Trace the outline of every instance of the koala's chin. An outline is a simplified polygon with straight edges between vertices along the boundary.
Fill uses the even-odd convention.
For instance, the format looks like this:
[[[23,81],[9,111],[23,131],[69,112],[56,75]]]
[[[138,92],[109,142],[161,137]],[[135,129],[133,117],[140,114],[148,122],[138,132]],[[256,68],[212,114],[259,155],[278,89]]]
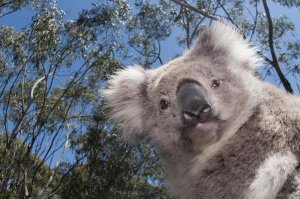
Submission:
[[[184,136],[184,137],[188,137],[192,142],[192,150],[198,153],[202,151],[208,146],[216,142],[220,139],[220,134],[218,131],[218,126],[216,121],[212,120],[204,122],[200,122],[191,127],[187,128],[185,128],[183,132]]]

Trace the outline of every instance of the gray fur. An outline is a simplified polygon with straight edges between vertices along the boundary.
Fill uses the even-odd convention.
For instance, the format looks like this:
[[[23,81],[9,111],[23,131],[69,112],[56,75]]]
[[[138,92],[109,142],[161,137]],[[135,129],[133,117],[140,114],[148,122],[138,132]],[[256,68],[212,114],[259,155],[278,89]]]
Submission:
[[[278,199],[299,194],[299,186],[294,183],[299,181],[299,172],[295,169],[299,162],[300,154],[299,144],[300,138],[300,101],[298,97],[288,95],[276,88],[266,83],[262,82],[252,74],[258,66],[260,59],[256,54],[256,49],[243,39],[235,28],[229,25],[217,22],[200,36],[193,48],[180,57],[157,69],[151,70],[145,70],[140,67],[132,67],[118,72],[108,83],[108,89],[104,92],[111,112],[111,117],[119,127],[127,139],[148,137],[152,140],[166,166],[167,173],[172,191],[177,198],[183,199],[210,198],[214,199],[223,198],[252,198],[263,194],[259,188],[260,176],[269,176],[271,187],[264,190],[278,193]],[[212,107],[214,113],[213,126],[205,132],[191,131],[185,130],[182,123],[181,108],[177,102],[176,93],[177,87],[185,78],[198,82],[205,89],[205,94]],[[170,107],[165,110],[160,110],[160,103],[162,99],[169,101]],[[219,88],[211,88],[211,82],[216,79],[222,82]],[[275,198],[269,193],[269,197],[263,195],[262,198]],[[262,165],[271,165],[269,169],[264,169]],[[297,191],[293,192],[291,187],[295,187]],[[275,167],[278,172],[272,172]]]

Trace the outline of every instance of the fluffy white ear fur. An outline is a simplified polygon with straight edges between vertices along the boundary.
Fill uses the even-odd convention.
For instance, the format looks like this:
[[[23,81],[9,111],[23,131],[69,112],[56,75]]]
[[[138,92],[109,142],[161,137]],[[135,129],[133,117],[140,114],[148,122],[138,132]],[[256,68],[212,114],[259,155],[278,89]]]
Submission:
[[[146,81],[146,72],[143,68],[139,66],[134,66],[136,67],[131,67],[118,71],[112,76],[108,82],[108,88],[105,90],[103,92],[107,100],[107,108],[110,109],[111,117],[114,123],[118,125],[119,130],[121,130],[122,135],[125,139],[134,140],[142,137],[143,129],[143,109],[144,111],[143,102],[145,97]]]
[[[243,39],[242,35],[238,29],[232,25],[221,21],[217,21],[212,24],[212,26],[207,29],[199,38],[195,46],[194,45],[194,50],[197,50],[197,48],[202,48],[202,51],[205,51],[205,46],[210,46],[212,52],[216,51],[216,52],[220,50],[224,52],[230,61],[235,63],[244,68],[252,70],[256,69],[261,61],[261,57],[257,54],[258,48],[250,44],[248,40]]]

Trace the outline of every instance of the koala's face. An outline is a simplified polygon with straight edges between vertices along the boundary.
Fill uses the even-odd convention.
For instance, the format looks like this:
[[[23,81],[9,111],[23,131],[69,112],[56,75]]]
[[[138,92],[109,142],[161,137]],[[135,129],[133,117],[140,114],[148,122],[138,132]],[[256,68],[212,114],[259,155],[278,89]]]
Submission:
[[[245,42],[231,26],[218,23],[206,31],[199,39],[195,47],[182,56],[155,70],[144,70],[139,67],[129,68],[118,72],[109,82],[109,88],[105,91],[108,101],[108,105],[111,109],[112,117],[123,131],[124,137],[150,137],[161,150],[167,151],[177,147],[187,150],[201,150],[220,139],[226,129],[235,124],[251,97],[251,90],[248,85],[252,83],[244,80],[251,75],[251,69],[256,67],[258,59],[255,55],[255,51]],[[226,41],[220,41],[225,33]],[[240,53],[244,53],[243,57]]]
[[[236,118],[240,111],[242,111],[249,96],[249,92],[241,78],[229,68],[228,60],[222,55],[216,55],[217,57],[210,58],[205,56],[199,57],[195,60],[181,58],[170,63],[157,70],[149,72],[148,86],[145,93],[147,100],[145,107],[147,111],[146,118],[147,128],[151,129],[150,137],[160,143],[163,136],[164,137],[162,145],[166,144],[165,141],[176,143],[187,149],[191,147],[200,150],[213,143],[219,140],[223,132]]]

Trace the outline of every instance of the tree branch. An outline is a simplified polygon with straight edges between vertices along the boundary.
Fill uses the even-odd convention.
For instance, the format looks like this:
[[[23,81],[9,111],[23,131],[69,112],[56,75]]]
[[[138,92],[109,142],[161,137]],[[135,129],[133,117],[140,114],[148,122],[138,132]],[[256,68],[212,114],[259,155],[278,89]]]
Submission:
[[[197,13],[198,13],[203,16],[213,20],[218,20],[218,18],[209,14],[209,13],[204,12],[189,4],[188,3],[181,0],[169,0],[171,1],[188,9]]]
[[[274,49],[273,38],[273,25],[272,20],[268,6],[266,0],[261,1],[263,2],[264,9],[266,13],[268,23],[269,35],[268,37],[269,47],[272,57],[272,61],[271,63],[272,65],[275,69],[286,91],[290,93],[293,93],[293,90],[289,82],[284,75],[279,65],[277,57]]]
[[[254,23],[252,30],[250,38],[250,42],[251,41],[253,37],[257,26],[258,16],[258,4],[256,0],[255,7],[255,17],[253,17],[254,22],[253,25]]]
[[[67,127],[66,138],[63,150],[59,158],[56,163],[55,168],[58,168],[63,158],[65,153],[69,147],[70,145],[70,139],[69,124],[67,121]],[[52,169],[51,173],[46,184],[45,185],[38,193],[37,198],[41,198],[44,192],[45,192],[52,182],[54,178],[54,176],[56,173],[55,169]]]
[[[27,185],[28,181],[27,175],[28,176],[27,172],[27,168],[25,168],[24,175],[24,184],[25,198],[29,198],[30,196]]]
[[[223,4],[222,4],[220,0],[218,0],[218,5],[220,5],[220,6],[226,15],[228,19],[231,23],[237,27],[238,27],[235,23],[233,19],[231,17],[227,10],[225,8]]]

